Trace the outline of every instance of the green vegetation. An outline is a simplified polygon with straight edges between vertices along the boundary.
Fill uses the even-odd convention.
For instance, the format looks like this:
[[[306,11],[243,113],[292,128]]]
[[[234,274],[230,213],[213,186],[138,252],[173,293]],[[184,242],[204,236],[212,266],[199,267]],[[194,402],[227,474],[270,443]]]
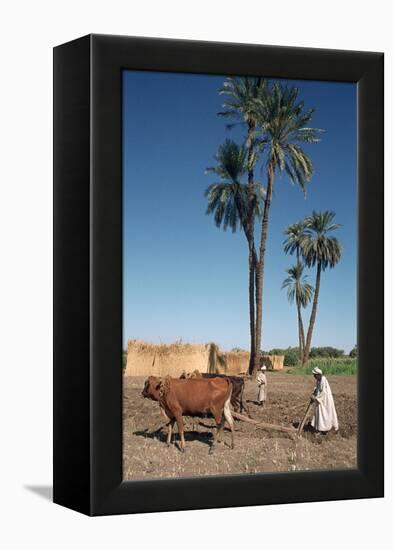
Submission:
[[[287,370],[288,374],[296,375],[311,374],[312,369],[316,367],[320,368],[325,375],[355,375],[357,372],[357,362],[356,358],[346,357],[340,357],[338,358],[320,358],[310,359],[307,366],[299,366],[291,368]]]
[[[344,350],[342,350],[329,346],[325,347],[315,347],[311,349],[309,357],[312,359],[315,358],[334,358],[343,357],[344,355]]]
[[[127,357],[127,351],[123,351],[122,354],[122,367],[124,371],[126,369]]]
[[[286,348],[274,348],[267,352],[261,352],[262,355],[284,355],[284,365],[288,367],[297,366],[301,361],[301,354],[298,347],[290,347]],[[328,358],[341,358],[345,359],[344,351],[330,346],[323,347],[315,347],[311,348],[310,353],[310,359]]]

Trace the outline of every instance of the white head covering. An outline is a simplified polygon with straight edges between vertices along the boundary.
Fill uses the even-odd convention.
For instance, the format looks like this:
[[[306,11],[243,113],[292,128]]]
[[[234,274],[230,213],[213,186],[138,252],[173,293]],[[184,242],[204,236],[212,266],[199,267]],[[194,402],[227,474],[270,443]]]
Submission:
[[[261,370],[266,370],[266,366],[264,364],[261,368]]]
[[[312,374],[318,374],[322,375],[322,370],[317,367],[316,367],[312,369]]]

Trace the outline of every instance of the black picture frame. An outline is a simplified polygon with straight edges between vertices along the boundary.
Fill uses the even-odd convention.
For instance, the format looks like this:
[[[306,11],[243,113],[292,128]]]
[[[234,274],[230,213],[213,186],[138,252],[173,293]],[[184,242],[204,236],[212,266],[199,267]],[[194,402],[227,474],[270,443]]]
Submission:
[[[383,406],[383,54],[375,53],[98,35],[90,35],[54,48],[54,502],[89,515],[117,514],[345,499],[382,497],[384,484]],[[358,384],[358,469],[201,477],[139,481],[122,481],[122,102],[122,69],[232,75],[260,75],[268,77],[357,82],[358,94]]]

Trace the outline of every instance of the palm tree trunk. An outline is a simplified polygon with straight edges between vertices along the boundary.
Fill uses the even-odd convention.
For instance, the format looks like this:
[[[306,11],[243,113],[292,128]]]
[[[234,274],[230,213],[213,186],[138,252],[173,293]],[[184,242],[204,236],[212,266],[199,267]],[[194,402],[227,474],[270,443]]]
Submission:
[[[303,356],[305,347],[305,337],[303,321],[300,312],[300,329],[301,333],[302,345],[301,360],[303,360]]]
[[[296,301],[298,317],[298,326],[299,348],[299,361],[302,362],[303,360],[303,356],[305,341],[304,329],[302,320],[301,311],[301,307],[300,302],[297,295],[296,297]],[[299,246],[296,246],[297,265],[299,268],[300,262],[300,253]]]
[[[257,264],[257,258],[254,239],[249,227],[249,221],[242,219],[242,227],[248,243],[249,253],[249,315],[250,337],[250,349],[249,372],[251,365],[254,365],[255,359],[255,281],[255,267]],[[241,210],[241,206],[239,202],[239,197],[235,194],[235,199],[239,213]]]
[[[316,281],[314,295],[312,310],[310,318],[309,325],[307,333],[307,337],[303,356],[302,365],[306,365],[308,361],[310,351],[312,335],[315,323],[317,310],[320,287],[321,273],[321,262],[318,262],[317,268]]]
[[[242,227],[248,243],[249,253],[249,315],[250,337],[250,349],[249,372],[251,365],[254,365],[255,361],[255,282],[256,284],[255,275],[255,267],[258,262],[253,235],[250,231],[248,220],[242,220]],[[241,207],[239,201],[239,197],[235,195],[235,198],[238,210],[241,211]]]
[[[250,334],[250,351],[249,370],[254,365],[255,359],[255,281],[254,262],[253,253],[249,243],[249,312]]]
[[[301,317],[299,300],[296,297],[296,301],[297,321],[297,331],[299,342],[299,355],[301,358],[302,354],[302,333],[300,329],[300,321]]]
[[[253,140],[256,124],[254,120],[249,120],[248,125],[248,156],[247,160],[248,174],[248,192],[249,206],[247,218],[247,230],[246,234],[249,247],[249,300],[250,344],[250,351],[249,372],[251,373],[255,367],[256,345],[255,320],[255,271],[254,252],[255,248],[254,241],[254,224],[255,216],[251,198],[254,192],[254,173],[252,160],[254,147]]]
[[[264,207],[262,223],[260,247],[259,260],[259,264],[256,270],[256,277],[257,281],[256,288],[256,347],[255,362],[254,366],[259,364],[262,341],[262,324],[263,302],[264,269],[264,263],[266,247],[269,212],[272,196],[274,177],[274,162],[270,161],[268,168],[268,182],[266,195],[264,203]]]
[[[303,357],[305,345],[305,338],[304,327],[301,312],[301,306],[298,300],[297,301],[298,320],[299,334],[299,361],[303,363]]]

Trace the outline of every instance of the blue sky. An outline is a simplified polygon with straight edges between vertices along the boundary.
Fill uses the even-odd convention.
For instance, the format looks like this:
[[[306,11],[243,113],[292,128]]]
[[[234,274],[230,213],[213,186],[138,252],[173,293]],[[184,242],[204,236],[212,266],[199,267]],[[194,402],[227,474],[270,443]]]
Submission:
[[[228,137],[240,141],[244,136],[243,129],[225,130],[225,120],[217,116],[224,99],[216,93],[226,77],[219,76],[133,71],[123,71],[123,254],[123,341],[138,338],[153,342],[169,343],[180,339],[191,342],[217,342],[222,349],[249,348],[248,315],[248,270],[246,241],[243,234],[217,229],[211,217],[206,215],[205,189],[216,180],[212,174],[206,175],[205,168],[214,164],[214,155],[219,145]],[[276,178],[270,217],[265,269],[263,350],[297,345],[296,307],[289,304],[281,285],[287,269],[295,259],[284,254],[282,246],[284,228],[315,210],[333,210],[342,228],[335,233],[344,246],[343,258],[336,268],[323,272],[318,311],[313,340],[315,346],[330,345],[349,351],[356,342],[356,258],[357,236],[356,195],[356,84],[309,81],[290,81],[298,86],[306,107],[316,107],[312,126],[325,129],[320,143],[306,147],[314,163],[314,174],[305,199],[300,189],[290,184],[286,176]],[[266,175],[258,170],[256,178],[264,184]],[[315,272],[310,269],[308,282],[314,284]],[[304,311],[305,324],[308,324],[310,308]]]

